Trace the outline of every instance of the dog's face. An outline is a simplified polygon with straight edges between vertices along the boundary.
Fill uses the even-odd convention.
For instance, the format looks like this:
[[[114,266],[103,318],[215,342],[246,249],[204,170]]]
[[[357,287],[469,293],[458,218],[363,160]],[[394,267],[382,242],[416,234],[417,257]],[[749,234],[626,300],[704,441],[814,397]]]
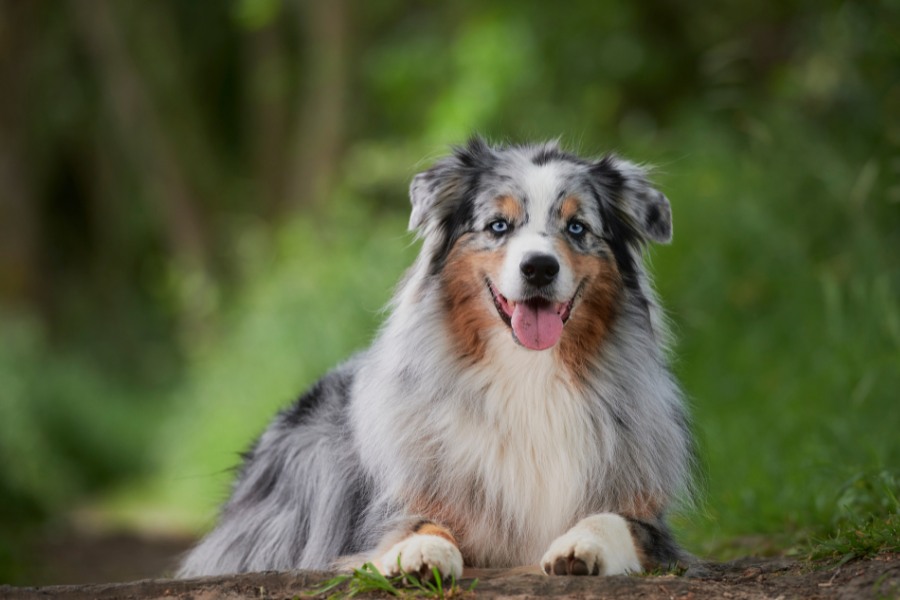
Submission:
[[[430,275],[438,278],[443,286],[451,332],[459,339],[463,352],[476,358],[482,353],[488,332],[502,327],[512,341],[531,350],[541,351],[556,347],[576,361],[581,350],[596,349],[616,313],[620,294],[625,286],[638,286],[641,247],[646,240],[667,241],[671,238],[671,218],[668,200],[648,184],[643,169],[610,156],[593,163],[562,152],[554,145],[495,148],[475,138],[467,146],[415,178],[410,189],[413,208],[410,225],[423,233]]]

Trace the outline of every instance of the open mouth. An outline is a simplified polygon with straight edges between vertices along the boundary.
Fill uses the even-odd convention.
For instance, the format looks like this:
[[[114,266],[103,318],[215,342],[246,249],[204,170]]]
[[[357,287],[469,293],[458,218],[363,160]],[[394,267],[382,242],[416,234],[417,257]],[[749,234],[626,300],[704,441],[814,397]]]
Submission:
[[[576,298],[581,290],[581,285],[569,301],[560,303],[538,296],[522,301],[512,301],[503,296],[488,278],[486,282],[496,308],[501,318],[512,330],[514,337],[521,345],[534,350],[544,350],[556,345],[561,335],[563,327],[569,318]]]

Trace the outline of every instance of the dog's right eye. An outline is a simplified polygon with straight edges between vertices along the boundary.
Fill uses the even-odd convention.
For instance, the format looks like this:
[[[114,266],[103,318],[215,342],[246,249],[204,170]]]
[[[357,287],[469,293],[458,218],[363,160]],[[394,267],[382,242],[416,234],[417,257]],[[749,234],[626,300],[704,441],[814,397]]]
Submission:
[[[498,219],[491,222],[488,226],[491,232],[498,235],[502,235],[508,232],[510,228],[509,222],[503,219]]]

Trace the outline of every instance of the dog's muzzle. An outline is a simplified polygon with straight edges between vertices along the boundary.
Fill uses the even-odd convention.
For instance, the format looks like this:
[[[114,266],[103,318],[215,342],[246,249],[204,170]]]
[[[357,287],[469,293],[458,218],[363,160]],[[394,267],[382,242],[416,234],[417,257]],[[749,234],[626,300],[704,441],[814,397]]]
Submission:
[[[536,288],[543,288],[553,283],[560,269],[559,261],[553,256],[546,254],[531,254],[526,256],[520,265],[520,271],[525,281],[530,285]]]

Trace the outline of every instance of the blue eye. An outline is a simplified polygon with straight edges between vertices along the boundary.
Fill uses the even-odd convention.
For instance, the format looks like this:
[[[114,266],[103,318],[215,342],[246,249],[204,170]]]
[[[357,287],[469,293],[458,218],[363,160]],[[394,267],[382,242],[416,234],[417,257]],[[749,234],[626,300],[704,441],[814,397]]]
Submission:
[[[499,235],[508,232],[510,228],[510,224],[505,220],[499,219],[490,223],[489,226],[492,232]]]
[[[582,236],[586,230],[584,225],[578,221],[574,220],[568,223],[567,228],[568,233],[573,236],[578,237]]]

